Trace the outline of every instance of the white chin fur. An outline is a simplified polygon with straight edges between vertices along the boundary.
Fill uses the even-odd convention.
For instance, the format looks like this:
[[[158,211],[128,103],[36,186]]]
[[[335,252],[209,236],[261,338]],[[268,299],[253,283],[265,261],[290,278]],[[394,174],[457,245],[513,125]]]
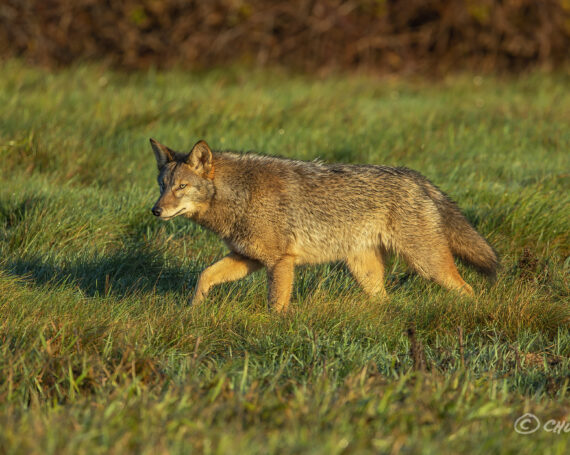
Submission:
[[[160,216],[160,219],[165,220],[169,220],[188,212],[189,211],[188,208],[184,208],[182,209],[174,212],[170,214],[164,214]]]

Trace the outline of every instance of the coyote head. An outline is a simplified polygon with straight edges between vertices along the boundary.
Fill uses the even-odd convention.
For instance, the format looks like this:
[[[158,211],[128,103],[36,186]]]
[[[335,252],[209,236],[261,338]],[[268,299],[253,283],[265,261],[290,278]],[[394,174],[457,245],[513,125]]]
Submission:
[[[180,215],[191,217],[207,207],[214,191],[212,182],[214,170],[212,160],[212,153],[206,141],[198,141],[188,154],[180,154],[150,138],[151,145],[155,155],[159,172],[158,181],[160,192],[160,196],[151,210],[153,214],[163,220],[168,220]]]

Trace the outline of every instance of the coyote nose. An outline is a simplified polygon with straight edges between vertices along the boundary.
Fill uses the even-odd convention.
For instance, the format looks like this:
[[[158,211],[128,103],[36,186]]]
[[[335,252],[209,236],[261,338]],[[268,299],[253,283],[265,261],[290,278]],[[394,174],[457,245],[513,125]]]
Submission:
[[[155,207],[151,209],[151,210],[154,215],[158,217],[161,216],[162,212],[162,208],[158,207]]]

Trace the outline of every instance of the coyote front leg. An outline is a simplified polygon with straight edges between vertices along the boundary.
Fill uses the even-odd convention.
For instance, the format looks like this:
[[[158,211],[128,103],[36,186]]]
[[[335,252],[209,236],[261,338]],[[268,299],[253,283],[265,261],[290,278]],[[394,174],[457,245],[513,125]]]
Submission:
[[[275,263],[272,267],[268,267],[268,283],[269,289],[268,295],[269,305],[276,311],[281,313],[287,311],[290,301],[294,276],[294,270],[295,258],[291,256],[285,256]]]
[[[262,264],[257,261],[250,259],[236,253],[232,252],[217,262],[203,270],[199,278],[191,303],[192,305],[196,305],[202,302],[207,295],[212,286],[223,283],[237,280],[243,278],[261,268]]]

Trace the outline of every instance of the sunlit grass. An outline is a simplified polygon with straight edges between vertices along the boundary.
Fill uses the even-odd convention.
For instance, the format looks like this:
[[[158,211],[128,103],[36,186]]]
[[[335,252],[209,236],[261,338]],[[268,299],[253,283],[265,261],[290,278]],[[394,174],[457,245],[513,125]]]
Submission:
[[[570,366],[569,247],[570,94],[566,74],[535,74],[508,80],[463,75],[436,82],[352,76],[319,79],[273,71],[216,70],[204,73],[160,72],[121,74],[90,65],[50,74],[15,62],[4,62],[0,79],[0,357],[0,453],[188,453],[265,453],[444,452],[567,453],[569,436],[542,431],[524,437],[513,431],[513,421],[524,412],[534,412],[542,421],[568,418]],[[419,170],[458,201],[468,218],[499,252],[503,265],[493,285],[465,266],[459,269],[478,294],[475,300],[463,299],[415,276],[396,257],[388,264],[388,303],[370,301],[340,263],[297,270],[291,315],[280,316],[267,311],[264,273],[214,289],[206,304],[192,309],[186,302],[200,271],[227,251],[217,237],[184,220],[160,223],[148,212],[158,193],[149,136],[182,151],[203,138],[214,148],[257,151],[302,159],[402,165]],[[411,345],[422,354],[423,366],[414,361]]]

